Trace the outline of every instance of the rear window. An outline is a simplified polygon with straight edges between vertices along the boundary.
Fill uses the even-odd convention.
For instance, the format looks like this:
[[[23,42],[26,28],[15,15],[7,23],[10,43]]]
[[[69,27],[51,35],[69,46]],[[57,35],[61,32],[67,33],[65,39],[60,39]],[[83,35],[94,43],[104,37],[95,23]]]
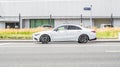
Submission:
[[[68,29],[71,30],[81,30],[81,28],[76,26],[68,26]]]

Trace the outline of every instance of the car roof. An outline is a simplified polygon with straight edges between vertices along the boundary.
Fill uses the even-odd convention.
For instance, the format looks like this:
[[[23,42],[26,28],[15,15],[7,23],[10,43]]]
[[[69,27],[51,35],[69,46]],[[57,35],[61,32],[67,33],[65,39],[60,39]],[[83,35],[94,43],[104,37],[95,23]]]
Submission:
[[[61,26],[67,26],[65,25],[69,26],[70,25],[79,27],[83,29],[85,29],[85,28],[79,25],[75,24],[62,24],[60,25],[59,25],[53,29],[53,30]]]
[[[69,25],[81,27],[80,25],[74,24],[62,24],[57,27],[62,26],[71,26]]]

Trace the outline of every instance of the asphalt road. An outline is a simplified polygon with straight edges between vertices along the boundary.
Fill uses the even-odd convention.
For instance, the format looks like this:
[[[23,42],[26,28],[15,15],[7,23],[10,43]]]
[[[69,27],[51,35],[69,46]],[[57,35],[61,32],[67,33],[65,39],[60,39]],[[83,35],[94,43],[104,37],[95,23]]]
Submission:
[[[0,43],[0,67],[120,67],[120,43],[118,42],[111,43],[107,42],[102,42],[98,43],[92,42],[85,44],[79,44],[75,42],[64,42],[60,43],[56,42],[56,43],[45,44],[43,45],[39,43],[24,43],[20,42],[22,43]]]

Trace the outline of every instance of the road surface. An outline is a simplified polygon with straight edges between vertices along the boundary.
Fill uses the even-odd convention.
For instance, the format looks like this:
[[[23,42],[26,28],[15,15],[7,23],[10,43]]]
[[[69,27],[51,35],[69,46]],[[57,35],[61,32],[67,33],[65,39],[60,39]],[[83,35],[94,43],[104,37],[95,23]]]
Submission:
[[[56,42],[56,43],[45,44],[43,45],[39,43],[24,43],[20,42],[22,43],[0,43],[0,67],[120,67],[120,43],[118,42],[114,43],[104,42],[106,43],[102,42],[98,43],[92,42],[85,44],[79,44],[75,42],[64,42],[60,43]]]

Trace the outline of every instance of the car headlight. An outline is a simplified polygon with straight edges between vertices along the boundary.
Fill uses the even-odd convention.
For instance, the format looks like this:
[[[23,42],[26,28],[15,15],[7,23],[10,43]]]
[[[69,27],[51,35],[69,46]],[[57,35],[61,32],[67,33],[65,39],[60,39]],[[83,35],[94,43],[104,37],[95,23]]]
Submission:
[[[36,36],[41,35],[39,34],[33,34]]]

